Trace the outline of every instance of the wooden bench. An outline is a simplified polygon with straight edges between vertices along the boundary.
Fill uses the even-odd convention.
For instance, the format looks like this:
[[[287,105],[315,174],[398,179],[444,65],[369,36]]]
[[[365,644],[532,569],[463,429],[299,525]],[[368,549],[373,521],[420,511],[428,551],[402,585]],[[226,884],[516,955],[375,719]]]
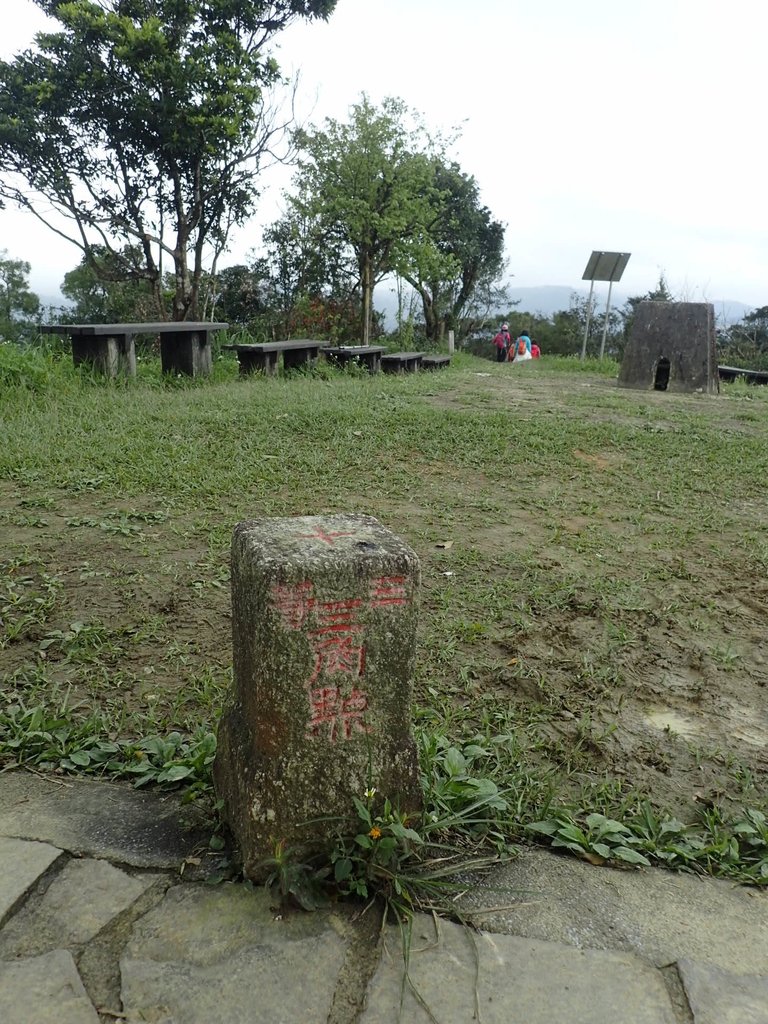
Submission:
[[[160,335],[162,372],[189,376],[206,375],[211,372],[211,337],[213,333],[228,327],[227,323],[181,321],[176,322],[105,324],[56,324],[39,326],[40,333],[64,335],[71,339],[74,365],[86,364],[112,378],[121,373],[131,376],[136,374],[135,335]]]
[[[740,378],[751,384],[768,384],[768,371],[758,371],[726,366],[718,366],[718,373],[720,381],[732,382]]]
[[[247,375],[257,371],[262,371],[268,376],[273,376],[277,373],[278,357],[282,354],[284,369],[315,365],[322,342],[304,339],[289,341],[246,344],[228,344],[222,346],[222,350],[230,350],[235,352],[238,360],[240,375]]]
[[[328,360],[343,366],[351,361],[361,363],[372,373],[378,372],[381,366],[382,355],[387,349],[383,346],[343,346],[335,347],[329,346],[319,349]]]
[[[409,373],[414,372],[420,368],[424,354],[423,352],[398,352],[381,355],[381,364],[382,368],[385,373]]]
[[[448,355],[424,355],[420,365],[423,370],[433,370],[449,366],[452,358]]]

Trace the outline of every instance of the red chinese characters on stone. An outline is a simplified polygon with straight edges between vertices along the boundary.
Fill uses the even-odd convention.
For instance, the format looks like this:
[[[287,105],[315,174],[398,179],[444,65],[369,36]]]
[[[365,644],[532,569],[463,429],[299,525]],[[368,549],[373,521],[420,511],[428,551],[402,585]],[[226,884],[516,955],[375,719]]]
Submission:
[[[371,607],[383,607],[402,606],[407,603],[406,576],[383,576],[372,579],[370,583],[369,592]]]
[[[294,585],[272,584],[270,591],[273,598],[275,607],[285,628],[296,630],[300,629],[304,626],[315,603],[313,596],[313,585],[310,580]]]
[[[365,671],[365,648],[362,635],[363,627],[359,620],[359,611],[364,603],[358,598],[316,604],[315,609],[317,627],[308,632],[315,662],[308,684],[310,692],[311,714],[307,735],[314,737],[320,735],[323,728],[331,743],[340,738],[349,739],[354,732],[368,733],[370,729],[364,720],[369,705],[366,694],[353,683],[349,692],[343,692],[340,686],[332,684],[328,677],[339,675],[360,679]],[[318,686],[321,676],[325,681]]]
[[[300,539],[308,539],[319,540],[331,547],[334,543],[336,537],[344,537],[355,536],[354,532],[345,532],[335,531],[326,532],[322,529],[318,529],[314,533],[298,535]]]
[[[277,611],[284,628],[298,631],[308,624],[311,614],[313,627],[306,632],[314,660],[310,676],[306,683],[310,701],[310,716],[307,726],[307,736],[312,738],[324,735],[333,743],[338,739],[349,739],[356,732],[366,733],[371,730],[365,721],[368,704],[367,694],[355,683],[364,675],[366,655],[363,633],[365,629],[358,616],[365,603],[357,598],[323,602],[315,599],[312,581],[297,584],[289,585],[272,584],[271,591]],[[335,682],[333,677],[344,676],[349,680],[346,685]]]
[[[365,666],[365,648],[360,635],[363,629],[356,615],[363,602],[358,598],[333,602],[317,603],[315,610],[318,627],[308,632],[315,660],[313,671],[309,681],[310,687],[323,674],[341,673],[359,678],[363,674]]]
[[[337,686],[323,686],[310,690],[311,708],[311,716],[308,726],[307,735],[314,738],[321,734],[321,729],[326,729],[326,734],[331,743],[340,738],[347,739],[352,738],[353,732],[368,733],[372,731],[365,721],[365,715],[368,709],[368,700],[364,692],[353,687],[348,695],[344,695]]]

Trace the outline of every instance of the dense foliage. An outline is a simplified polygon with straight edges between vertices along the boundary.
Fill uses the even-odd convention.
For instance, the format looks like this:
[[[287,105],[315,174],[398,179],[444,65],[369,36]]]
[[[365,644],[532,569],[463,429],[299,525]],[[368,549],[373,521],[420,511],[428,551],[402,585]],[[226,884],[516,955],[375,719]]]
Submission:
[[[445,157],[443,140],[431,138],[417,117],[400,100],[389,97],[377,109],[365,95],[351,109],[347,123],[327,118],[322,127],[297,133],[300,156],[286,216],[267,232],[268,255],[285,307],[303,298],[323,296],[360,303],[360,338],[365,344],[371,337],[374,286],[389,276],[398,276],[412,285],[421,301],[425,338],[438,341],[447,329],[455,329],[475,298],[499,277],[503,268],[504,227],[480,203],[477,182]]]
[[[296,18],[328,17],[336,0],[102,0],[34,0],[59,26],[55,32],[37,34],[35,45],[9,62],[0,62],[0,197],[34,212],[80,249],[87,264],[103,279],[143,281],[151,292],[158,315],[180,320],[197,317],[203,266],[223,252],[231,226],[242,222],[252,213],[257,192],[253,176],[284,128],[264,93],[279,80],[279,68],[264,48],[275,34]],[[173,271],[173,290],[168,304],[162,284],[166,266]]]
[[[0,338],[17,339],[21,337],[25,329],[31,327],[32,318],[37,314],[40,304],[38,296],[29,289],[28,278],[31,268],[29,262],[7,258],[8,254],[5,250],[0,250]]]

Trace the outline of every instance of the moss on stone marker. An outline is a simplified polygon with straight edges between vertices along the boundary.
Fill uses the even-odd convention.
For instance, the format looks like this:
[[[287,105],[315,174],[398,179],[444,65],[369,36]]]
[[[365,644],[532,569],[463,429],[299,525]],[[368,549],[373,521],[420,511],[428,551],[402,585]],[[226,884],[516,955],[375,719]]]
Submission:
[[[419,811],[422,801],[416,749],[411,733],[412,678],[415,654],[419,560],[411,548],[373,518],[362,514],[253,520],[237,524],[232,541],[232,608],[234,696],[220,723],[213,781],[226,819],[240,847],[245,875],[258,878],[260,861],[271,854],[277,841],[311,849],[337,830],[340,817],[356,817],[353,799],[372,787],[403,811]]]

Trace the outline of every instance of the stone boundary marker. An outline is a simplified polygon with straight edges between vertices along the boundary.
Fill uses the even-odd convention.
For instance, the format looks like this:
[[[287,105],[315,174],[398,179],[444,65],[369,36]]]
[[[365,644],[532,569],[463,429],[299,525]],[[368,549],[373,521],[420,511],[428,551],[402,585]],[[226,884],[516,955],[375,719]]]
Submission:
[[[415,552],[374,518],[363,515],[337,515],[324,517],[266,518],[239,523],[234,530],[231,561],[234,694],[219,726],[213,781],[227,821],[239,845],[246,877],[259,878],[261,860],[273,854],[277,842],[310,850],[340,828],[357,830],[357,824],[339,822],[341,818],[357,819],[354,802],[372,788],[403,811],[418,811],[422,804],[416,747],[411,734],[411,706],[420,566]]]

